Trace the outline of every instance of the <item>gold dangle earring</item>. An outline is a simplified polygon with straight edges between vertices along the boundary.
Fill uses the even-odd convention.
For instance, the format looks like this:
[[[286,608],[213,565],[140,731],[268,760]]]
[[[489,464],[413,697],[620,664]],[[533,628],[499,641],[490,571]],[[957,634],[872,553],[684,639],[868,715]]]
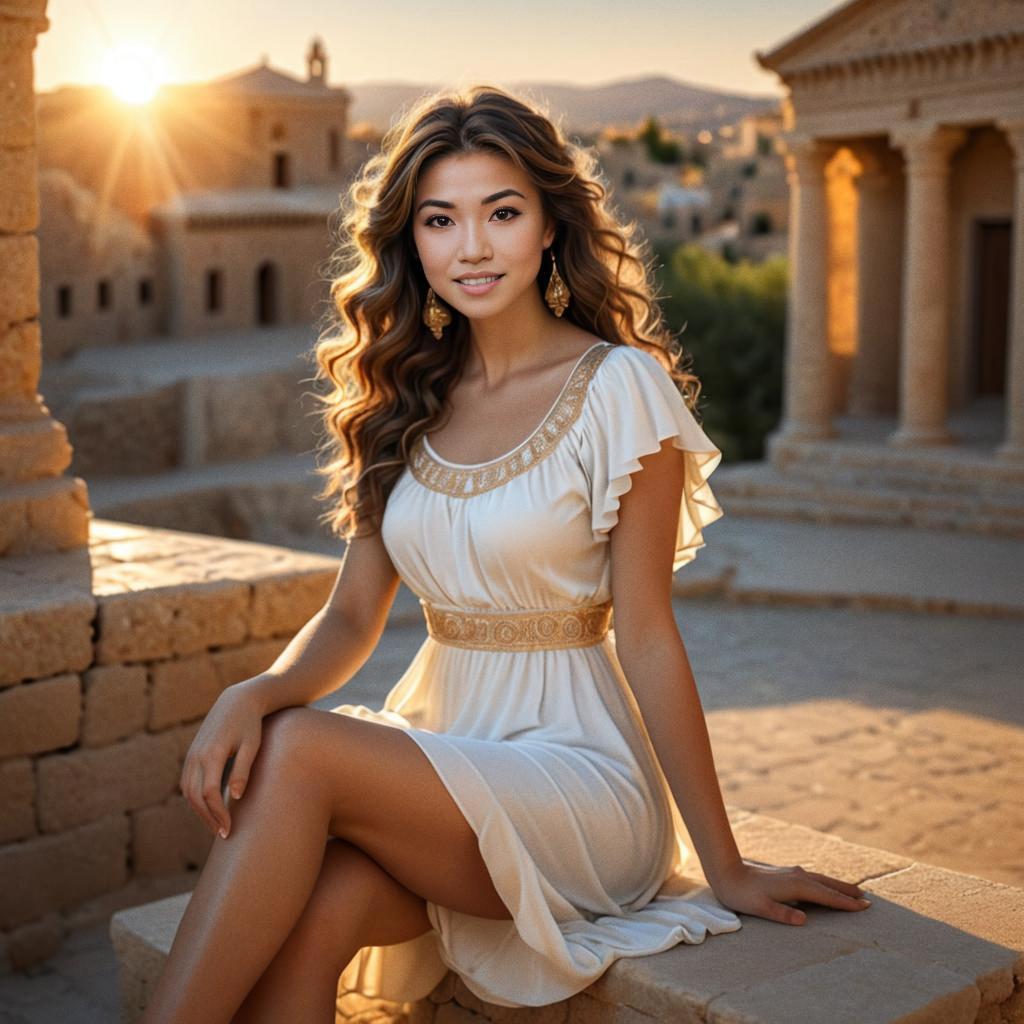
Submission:
[[[545,293],[545,300],[556,316],[561,317],[568,305],[571,295],[567,286],[558,271],[554,252],[552,247],[551,252],[553,268]]]
[[[434,334],[435,339],[440,340],[442,336],[443,328],[451,323],[451,315],[447,308],[438,301],[432,287],[428,287],[427,297],[423,310],[423,322]]]

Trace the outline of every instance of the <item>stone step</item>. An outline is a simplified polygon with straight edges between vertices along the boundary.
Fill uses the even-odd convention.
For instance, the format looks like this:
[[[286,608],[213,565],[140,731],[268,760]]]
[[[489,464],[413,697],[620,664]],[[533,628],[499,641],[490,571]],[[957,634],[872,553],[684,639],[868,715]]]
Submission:
[[[890,447],[883,442],[871,443],[850,439],[810,442],[777,442],[769,437],[765,465],[791,476],[815,479],[838,480],[846,477],[852,481],[895,487],[906,486],[931,490],[985,489],[1004,490],[1010,493],[1024,493],[1024,460],[1002,458],[994,454],[998,445],[969,439],[954,445],[902,449]]]
[[[720,466],[711,480],[714,492],[733,514],[832,523],[891,525],[908,525],[933,529],[962,530],[1024,538],[1024,492],[1012,487],[976,486],[972,491],[965,486],[931,490],[915,487],[909,479],[900,486],[887,486],[887,481],[821,473],[819,478],[780,472],[770,465]]]
[[[145,525],[269,543],[286,543],[293,535],[326,532],[316,521],[326,506],[315,499],[324,479],[314,474],[314,455],[308,454],[279,454],[188,469],[176,469],[154,475],[90,480],[89,495],[94,514],[103,518]]]
[[[515,1010],[517,1021],[671,1021],[680,1024],[722,1024],[739,1020],[752,1024],[856,1019],[881,1024],[912,1019],[918,1024],[1018,1020],[1024,998],[1024,890],[933,866],[764,815],[728,807],[731,825],[745,859],[768,864],[796,864],[862,885],[873,903],[866,911],[848,912],[803,902],[808,921],[798,928],[743,914],[740,931],[708,936],[700,944],[680,944],[654,956],[619,959],[587,989],[558,1006]],[[114,913],[109,932],[119,963],[123,1023],[129,1024],[141,1015],[165,961],[191,894],[186,893]],[[450,971],[429,996],[414,1003],[393,1003],[338,988],[335,1022],[372,1019],[380,1024],[445,1024],[458,1020],[509,1021],[510,1009],[483,1003]],[[707,886],[698,869],[692,881],[699,889]]]

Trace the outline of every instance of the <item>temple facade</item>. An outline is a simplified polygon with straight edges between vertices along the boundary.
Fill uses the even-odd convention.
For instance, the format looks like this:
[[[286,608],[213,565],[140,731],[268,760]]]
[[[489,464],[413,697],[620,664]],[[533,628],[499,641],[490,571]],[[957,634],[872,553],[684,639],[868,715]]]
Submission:
[[[789,251],[791,264],[783,421],[769,443],[770,460],[778,467],[833,457],[846,446],[873,453],[879,464],[899,465],[898,452],[929,450],[932,468],[967,456],[981,475],[1021,484],[1024,464],[1024,7],[1013,0],[991,0],[984,4],[947,0],[851,0],[756,59],[779,77],[787,90],[780,145],[790,188]]]

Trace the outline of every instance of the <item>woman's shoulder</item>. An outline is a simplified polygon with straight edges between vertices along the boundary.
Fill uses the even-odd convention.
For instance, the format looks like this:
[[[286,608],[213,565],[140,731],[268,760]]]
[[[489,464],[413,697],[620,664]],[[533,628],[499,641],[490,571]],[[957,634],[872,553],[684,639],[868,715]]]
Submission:
[[[606,400],[631,396],[639,398],[653,390],[665,394],[667,389],[677,390],[671,375],[658,358],[645,349],[627,343],[609,342],[594,351],[598,357],[590,389]]]

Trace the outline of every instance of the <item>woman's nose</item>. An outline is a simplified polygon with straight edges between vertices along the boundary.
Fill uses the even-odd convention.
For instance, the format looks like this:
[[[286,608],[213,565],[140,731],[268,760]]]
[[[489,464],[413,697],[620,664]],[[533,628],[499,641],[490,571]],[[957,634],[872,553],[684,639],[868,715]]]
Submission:
[[[479,258],[487,254],[488,246],[483,228],[470,224],[467,228],[464,236],[461,256],[471,258]]]

